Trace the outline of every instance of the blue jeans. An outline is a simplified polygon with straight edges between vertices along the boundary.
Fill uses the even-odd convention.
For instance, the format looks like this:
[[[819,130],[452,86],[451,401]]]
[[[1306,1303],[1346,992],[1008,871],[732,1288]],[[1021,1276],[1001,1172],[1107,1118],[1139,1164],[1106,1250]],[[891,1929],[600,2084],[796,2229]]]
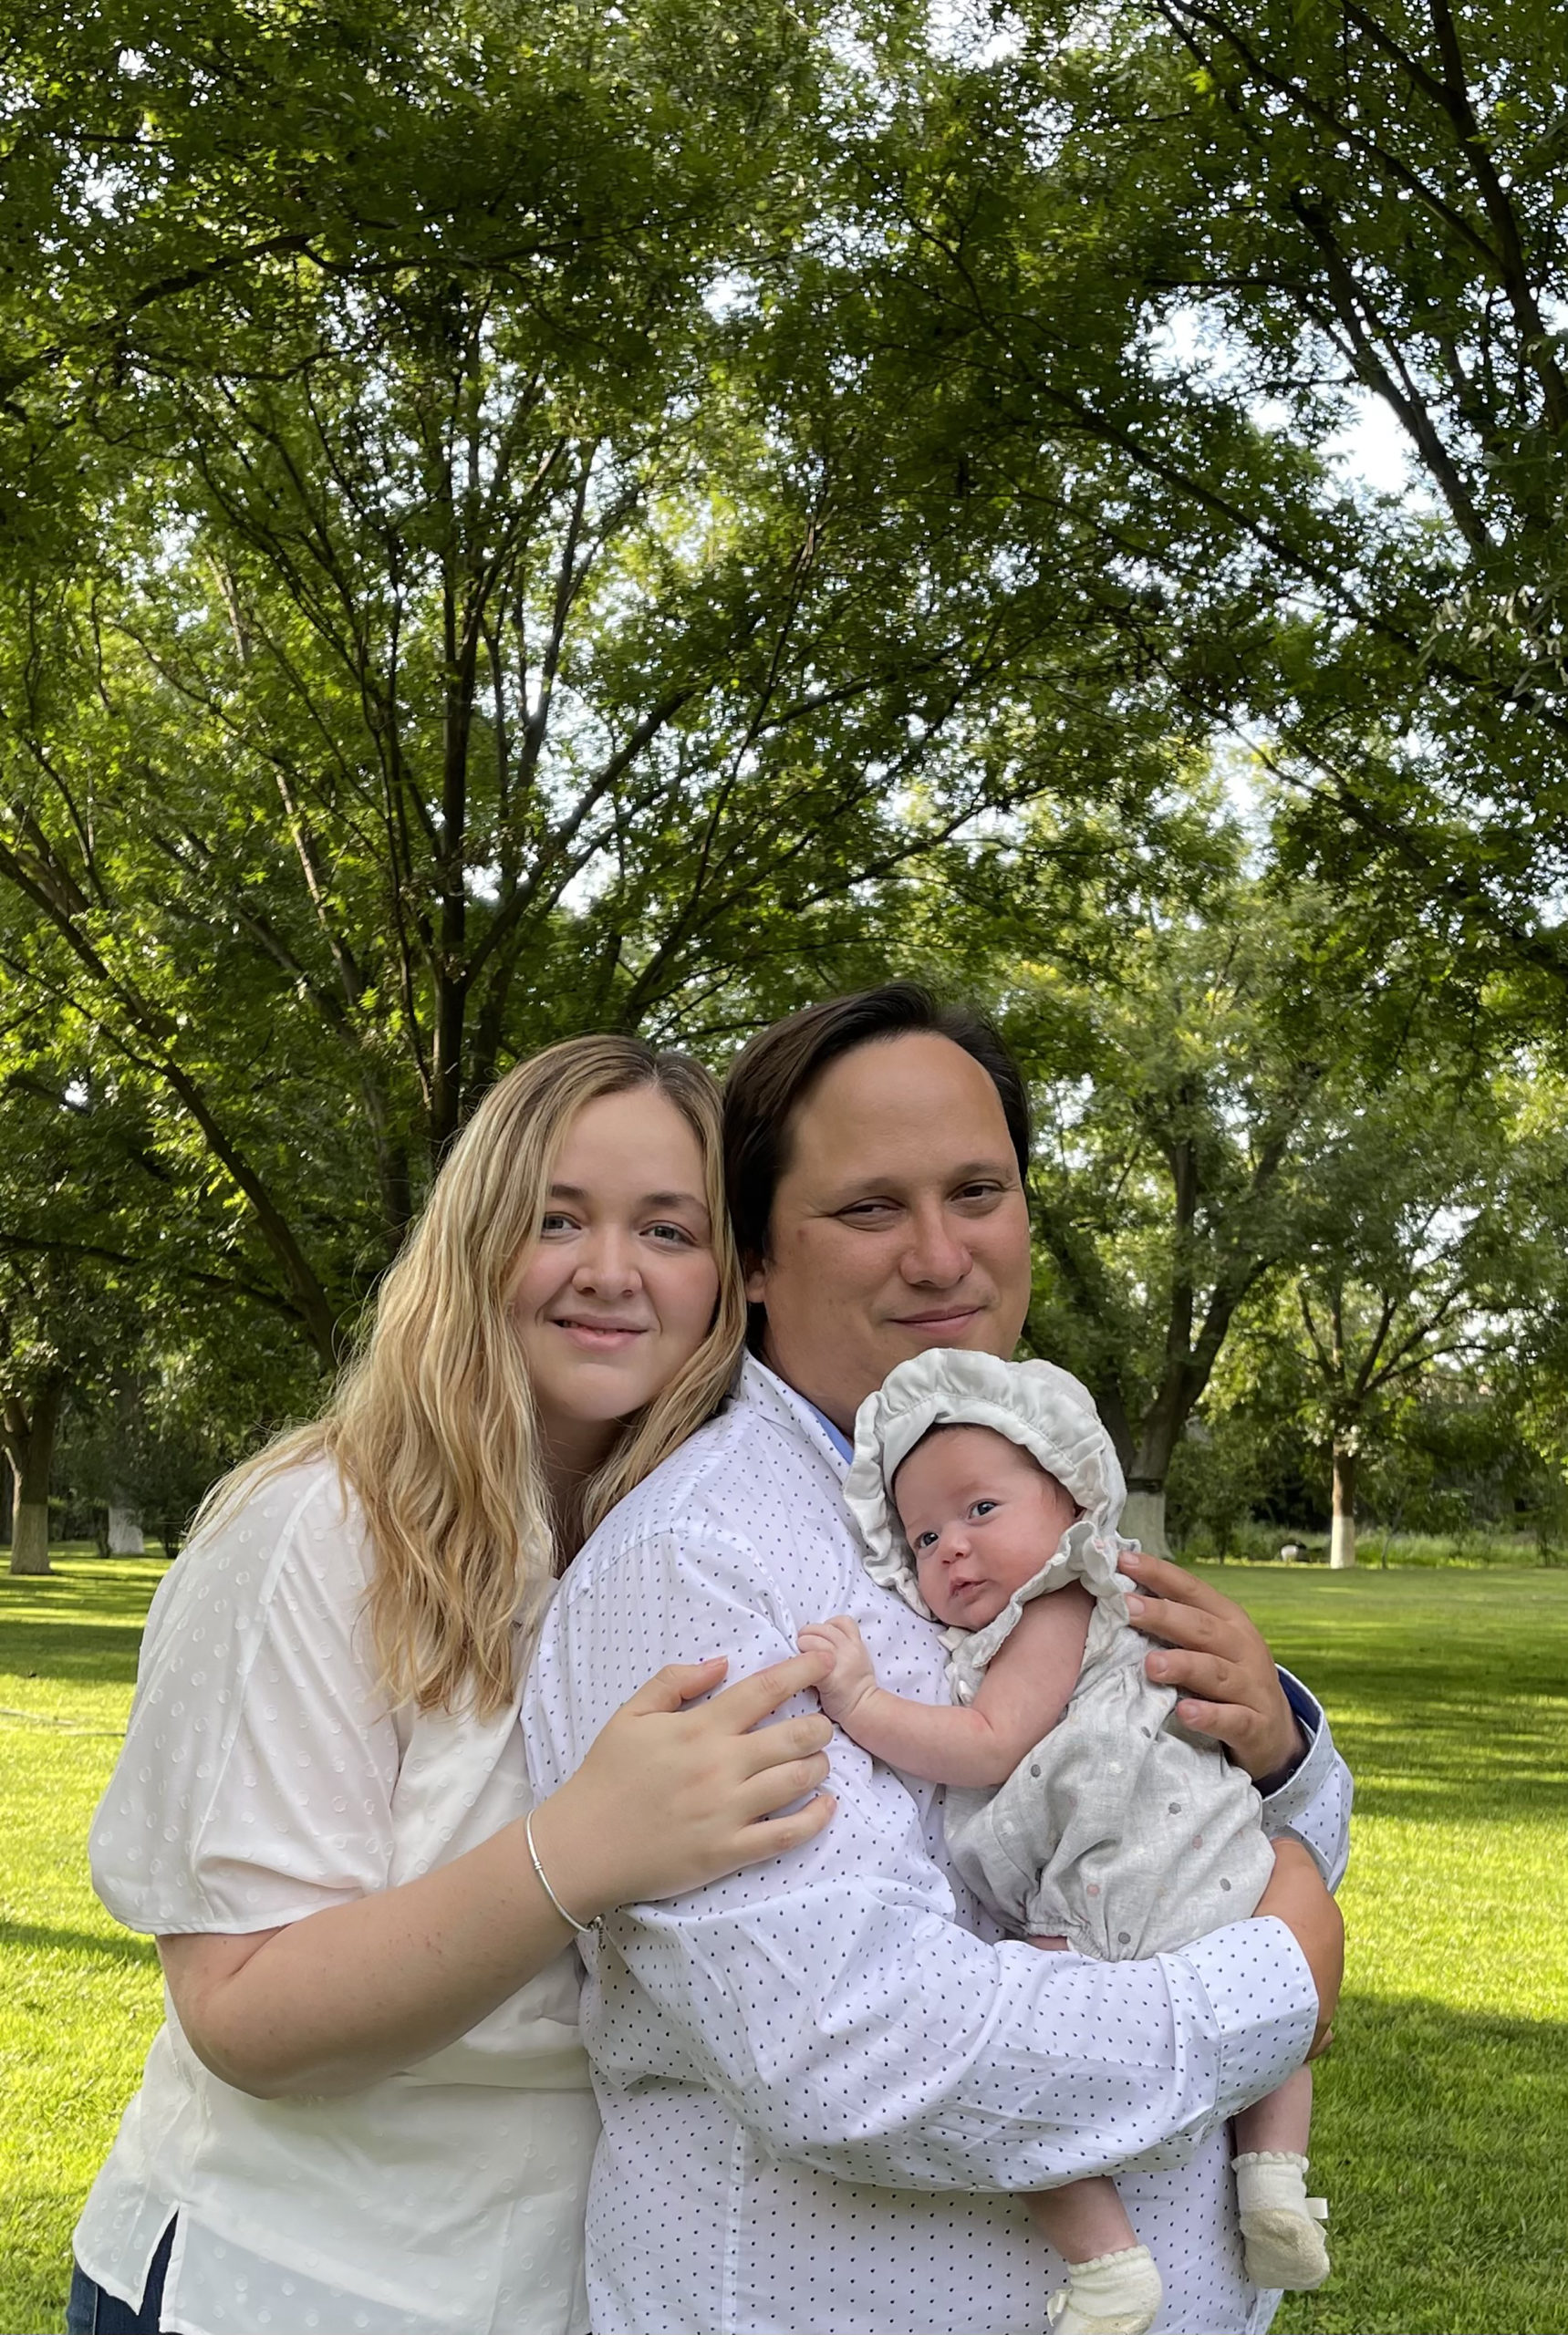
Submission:
[[[151,2262],[140,2307],[132,2306],[106,2292],[75,2263],[67,2314],[67,2335],[160,2335],[162,2294],[176,2226],[171,2221]]]

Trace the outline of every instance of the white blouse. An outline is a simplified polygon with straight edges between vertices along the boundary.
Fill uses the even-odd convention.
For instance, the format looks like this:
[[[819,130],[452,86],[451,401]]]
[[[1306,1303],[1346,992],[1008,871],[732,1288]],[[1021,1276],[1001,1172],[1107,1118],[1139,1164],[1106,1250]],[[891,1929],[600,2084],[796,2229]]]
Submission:
[[[177,2216],[164,2320],[194,2335],[584,2335],[588,2324],[581,2267],[582,2206],[598,2123],[577,2029],[578,1963],[568,1951],[452,2046],[346,2098],[259,2100],[221,2082],[195,2059],[166,1996],[166,2019],[75,2236],[77,2260],[109,2292],[137,2302],[160,2237]],[[515,1703],[489,1720],[389,1710],[378,1687],[362,1610],[369,1573],[363,1520],[328,1462],[274,1478],[179,1558],[152,1602],[126,1743],[90,1834],[94,1887],[117,1919],[143,1933],[247,1935],[412,1879],[478,1845],[531,1806]]]

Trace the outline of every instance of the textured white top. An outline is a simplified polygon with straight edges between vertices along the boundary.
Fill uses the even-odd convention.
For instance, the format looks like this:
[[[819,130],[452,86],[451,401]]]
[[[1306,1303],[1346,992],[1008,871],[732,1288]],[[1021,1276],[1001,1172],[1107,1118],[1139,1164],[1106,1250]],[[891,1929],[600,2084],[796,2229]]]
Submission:
[[[580,2210],[597,2122],[576,2021],[579,1966],[569,1952],[447,2050],[346,2098],[262,2101],[222,2083],[194,2058],[171,2008],[75,2237],[81,2267],[114,2295],[139,2300],[151,2256],[172,2216],[179,2226],[164,2299],[165,2322],[201,2335],[582,2335],[588,2323],[581,2280]],[[377,1686],[360,1611],[369,1577],[363,1526],[328,1464],[277,1477],[182,1555],[159,1590],[148,1623],[127,1741],[90,1835],[94,1886],[116,1917],[140,1932],[243,1934],[270,1928],[415,1877],[479,1844],[531,1805],[514,1706],[488,1721],[389,1711]]]
[[[1150,1962],[1106,1964],[983,1937],[979,1909],[948,1879],[937,1790],[895,1775],[838,1735],[831,1749],[838,1814],[815,1843],[680,1899],[616,1914],[588,1946],[583,2019],[606,2123],[588,2207],[588,2282],[595,2335],[1036,2335],[1060,2267],[1031,2232],[1018,2192],[1128,2166],[1121,2194],[1168,2281],[1160,2329],[1195,2335],[1260,2335],[1274,2304],[1248,2287],[1242,2268],[1223,2121],[1299,2064],[1314,2027],[1315,1998],[1303,1958],[1282,1924],[1245,1921]],[[870,1581],[840,1499],[845,1463],[809,1406],[759,1364],[747,1361],[735,1400],[620,1505],[575,1562],[545,1624],[523,1710],[531,1771],[541,1790],[565,1780],[616,1705],[664,1661],[727,1652],[734,1677],[792,1654],[801,1624],[842,1611],[857,1620],[885,1686],[921,1700],[941,1697],[943,1662],[938,1632]],[[1346,1777],[1314,1707],[1317,1735],[1291,1785],[1292,1823],[1328,1865],[1342,1856]]]

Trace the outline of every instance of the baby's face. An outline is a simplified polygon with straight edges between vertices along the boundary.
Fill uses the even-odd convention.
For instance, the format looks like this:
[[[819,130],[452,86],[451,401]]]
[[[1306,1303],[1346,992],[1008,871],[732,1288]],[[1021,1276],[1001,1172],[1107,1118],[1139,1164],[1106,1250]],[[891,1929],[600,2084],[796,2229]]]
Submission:
[[[987,1427],[961,1427],[930,1434],[918,1446],[897,1471],[892,1495],[916,1563],[919,1593],[938,1620],[968,1629],[981,1629],[1005,1608],[1011,1596],[1045,1565],[1078,1512],[1063,1486],[1015,1442]]]

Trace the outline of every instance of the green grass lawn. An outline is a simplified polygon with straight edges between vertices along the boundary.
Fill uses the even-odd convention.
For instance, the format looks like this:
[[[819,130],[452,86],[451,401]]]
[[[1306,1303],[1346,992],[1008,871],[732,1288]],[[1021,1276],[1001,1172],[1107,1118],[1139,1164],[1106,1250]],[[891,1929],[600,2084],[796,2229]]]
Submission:
[[[1335,2276],[1319,2296],[1291,2299],[1276,2326],[1291,2335],[1568,2335],[1568,1572],[1357,1572],[1230,1566],[1208,1573],[1251,1608],[1279,1653],[1324,1699],[1358,1780],[1355,1863],[1345,1893],[1351,1960],[1334,2052],[1321,2072],[1314,2179],[1331,2195]],[[0,1581],[0,2331],[40,2335],[60,2326],[71,2225],[160,2016],[151,1950],[118,1929],[90,1895],[83,1847],[88,1817],[111,1766],[132,1683],[138,1628],[161,1563],[70,1556],[48,1581]]]

